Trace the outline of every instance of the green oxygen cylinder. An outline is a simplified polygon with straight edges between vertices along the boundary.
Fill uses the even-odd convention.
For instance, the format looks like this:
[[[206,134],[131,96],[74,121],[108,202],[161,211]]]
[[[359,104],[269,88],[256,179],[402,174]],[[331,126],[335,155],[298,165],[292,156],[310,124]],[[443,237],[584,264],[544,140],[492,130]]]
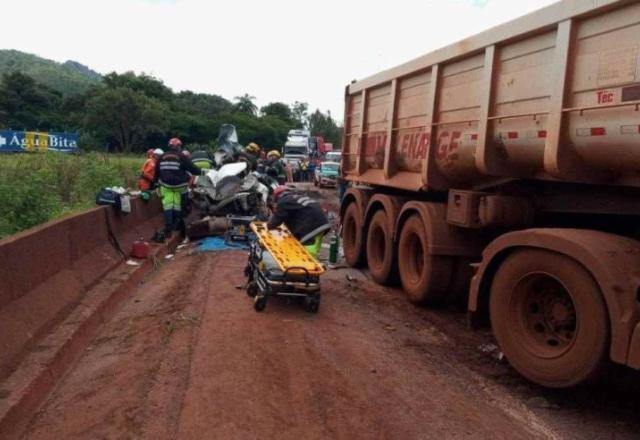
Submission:
[[[336,264],[338,259],[339,239],[336,231],[331,238],[330,240],[329,259],[329,263],[332,264]]]

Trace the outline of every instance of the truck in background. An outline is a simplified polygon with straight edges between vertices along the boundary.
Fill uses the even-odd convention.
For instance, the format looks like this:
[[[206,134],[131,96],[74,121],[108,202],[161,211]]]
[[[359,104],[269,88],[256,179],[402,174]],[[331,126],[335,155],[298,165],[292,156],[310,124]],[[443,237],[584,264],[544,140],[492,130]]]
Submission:
[[[309,139],[310,139],[310,133],[308,130],[300,129],[289,130],[287,140],[283,149],[283,159],[286,163],[291,164],[295,174],[299,169],[299,163],[304,158],[309,159],[311,151]]]
[[[310,151],[310,155],[313,159],[322,158],[326,150],[326,144],[322,136],[311,136],[309,139]]]
[[[609,361],[640,370],[640,115],[640,3],[615,0],[565,0],[412,61],[346,86],[342,174],[351,184],[340,206],[345,259],[352,266],[367,266],[376,282],[387,285],[398,277],[409,301],[433,305],[457,295],[465,295],[471,325],[490,324],[499,346],[512,366],[529,380],[548,387],[570,387],[596,377]]]

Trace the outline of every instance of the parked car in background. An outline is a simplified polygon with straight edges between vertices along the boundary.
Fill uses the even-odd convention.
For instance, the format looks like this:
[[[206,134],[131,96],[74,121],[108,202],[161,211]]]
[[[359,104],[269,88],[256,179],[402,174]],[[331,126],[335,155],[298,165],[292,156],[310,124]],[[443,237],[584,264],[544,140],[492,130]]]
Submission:
[[[337,179],[339,171],[340,164],[336,162],[332,162],[324,161],[319,164],[315,171],[314,176],[314,185],[321,187],[328,186],[335,187],[337,183]]]
[[[329,151],[324,155],[324,160],[327,162],[332,162],[339,163],[341,162],[342,152],[340,151]]]

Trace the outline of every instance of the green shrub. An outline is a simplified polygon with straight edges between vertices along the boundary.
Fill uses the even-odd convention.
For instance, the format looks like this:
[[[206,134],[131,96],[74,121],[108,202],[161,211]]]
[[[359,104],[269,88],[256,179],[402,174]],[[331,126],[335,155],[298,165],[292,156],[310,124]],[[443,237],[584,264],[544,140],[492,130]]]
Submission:
[[[45,222],[54,217],[62,211],[62,204],[56,194],[55,189],[46,180],[41,171],[27,174],[12,182],[4,178],[0,183],[0,205],[2,214],[0,218],[0,236],[11,234]]]
[[[96,193],[103,187],[114,186],[135,187],[144,158],[139,156],[124,156],[95,153],[68,155],[56,153],[35,154],[0,155],[0,238],[50,220],[64,214],[88,208],[94,205]]]

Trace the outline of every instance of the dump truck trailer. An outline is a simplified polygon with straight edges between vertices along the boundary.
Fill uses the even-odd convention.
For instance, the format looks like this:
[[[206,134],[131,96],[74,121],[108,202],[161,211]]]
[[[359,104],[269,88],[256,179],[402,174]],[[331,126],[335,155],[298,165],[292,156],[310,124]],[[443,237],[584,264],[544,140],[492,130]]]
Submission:
[[[531,381],[550,387],[568,387],[596,378],[610,361],[640,370],[640,2],[634,1],[595,0],[565,0],[394,68],[346,86],[342,170],[351,185],[341,204],[342,236],[346,261],[353,266],[367,266],[376,283],[387,284],[399,279],[407,297],[415,303],[434,304],[463,296],[472,326],[490,323],[500,348],[512,366]]]

